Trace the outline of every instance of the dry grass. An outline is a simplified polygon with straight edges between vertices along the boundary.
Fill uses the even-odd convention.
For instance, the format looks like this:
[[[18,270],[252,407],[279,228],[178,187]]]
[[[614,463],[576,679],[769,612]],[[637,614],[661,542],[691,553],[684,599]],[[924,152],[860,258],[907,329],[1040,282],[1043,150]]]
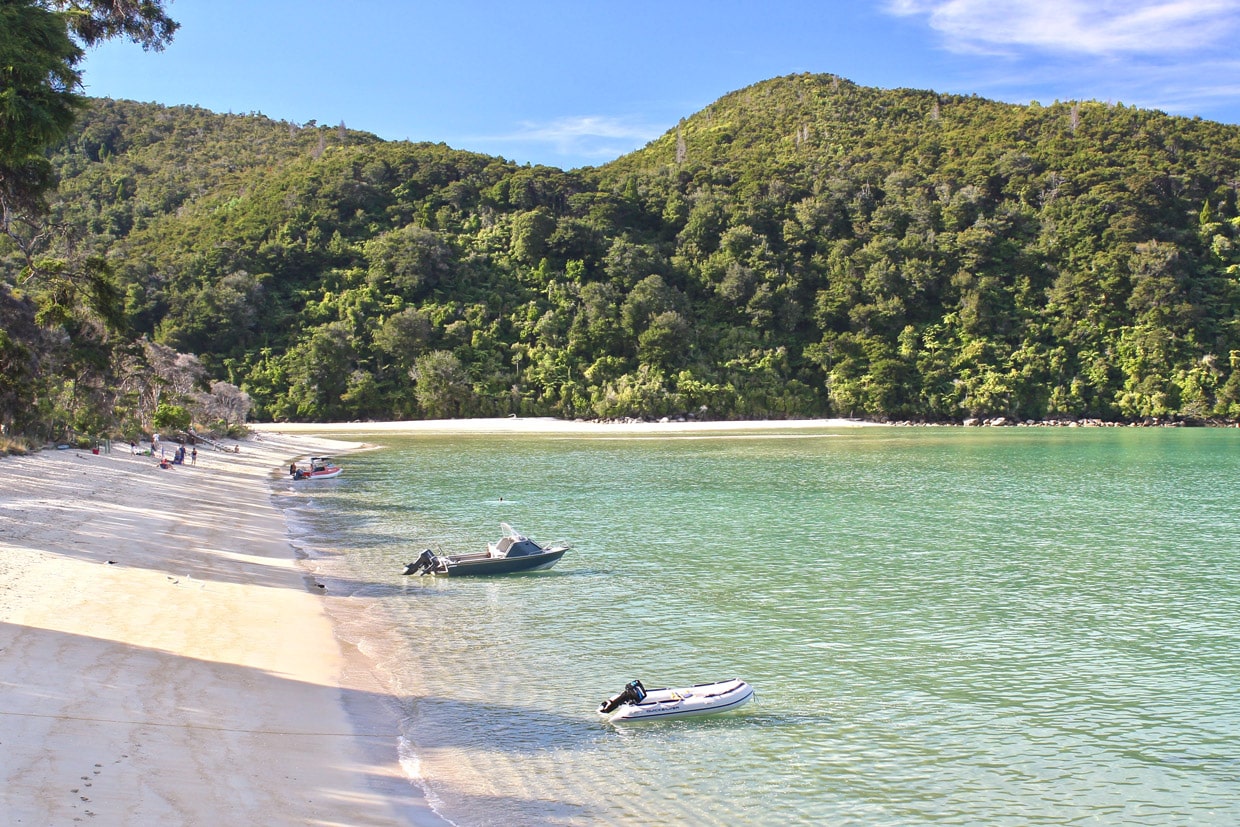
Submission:
[[[38,446],[33,442],[22,437],[0,436],[0,456],[11,455],[24,455],[32,453],[38,450]]]

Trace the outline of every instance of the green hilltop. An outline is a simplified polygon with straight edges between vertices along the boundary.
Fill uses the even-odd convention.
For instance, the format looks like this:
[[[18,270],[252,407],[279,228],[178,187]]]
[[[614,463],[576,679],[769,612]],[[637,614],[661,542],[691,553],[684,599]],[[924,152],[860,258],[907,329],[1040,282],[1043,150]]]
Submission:
[[[258,419],[319,421],[507,415],[775,418],[830,415],[938,421],[971,417],[1232,420],[1240,418],[1240,127],[1096,102],[1015,105],[919,90],[863,88],[832,75],[796,75],[765,81],[723,97],[639,150],[600,167],[563,171],[422,143],[388,142],[356,130],[113,100],[93,100],[70,139],[50,156],[62,179],[51,216],[75,229],[79,251],[105,259],[122,335],[106,335],[79,318],[35,320],[42,298],[15,289],[1,297],[7,380],[0,392],[0,417],[81,416],[72,406],[109,410],[132,431],[162,399],[190,404],[211,383],[245,391]],[[0,282],[18,282],[18,257],[0,241]],[[198,388],[178,387],[177,362]]]

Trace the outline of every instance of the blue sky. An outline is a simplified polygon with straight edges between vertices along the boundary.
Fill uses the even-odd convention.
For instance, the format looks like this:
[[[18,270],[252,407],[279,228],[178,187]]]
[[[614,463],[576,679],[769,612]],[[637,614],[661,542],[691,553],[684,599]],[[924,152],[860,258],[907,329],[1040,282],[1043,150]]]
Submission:
[[[797,72],[833,73],[865,86],[931,89],[1010,102],[1100,99],[1240,125],[1240,0],[764,0],[675,0],[626,2],[487,0],[172,0],[166,8],[183,26],[164,53],[146,52],[131,43],[113,42],[91,50],[82,66],[86,95],[204,106],[217,112],[260,113],[279,120],[349,126],[393,140],[433,141],[522,162],[570,168],[605,163],[648,142],[721,96],[762,80]]]

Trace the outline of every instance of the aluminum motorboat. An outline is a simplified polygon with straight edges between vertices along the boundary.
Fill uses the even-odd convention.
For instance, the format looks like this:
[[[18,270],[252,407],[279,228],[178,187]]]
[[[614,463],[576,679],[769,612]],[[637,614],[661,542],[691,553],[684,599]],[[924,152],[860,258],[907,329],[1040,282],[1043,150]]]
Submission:
[[[565,543],[543,546],[526,537],[507,523],[500,523],[504,535],[496,542],[489,542],[486,551],[451,555],[436,554],[430,549],[425,549],[415,561],[407,564],[404,575],[440,575],[455,576],[505,574],[545,570],[554,566],[571,546]]]

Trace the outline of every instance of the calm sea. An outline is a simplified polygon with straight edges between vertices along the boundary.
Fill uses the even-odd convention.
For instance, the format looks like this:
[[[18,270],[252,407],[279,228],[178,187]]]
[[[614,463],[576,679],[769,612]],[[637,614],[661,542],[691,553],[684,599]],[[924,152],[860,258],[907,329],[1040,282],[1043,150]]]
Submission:
[[[1240,430],[866,428],[845,430],[665,437],[427,436],[351,435],[385,447],[343,458],[346,474],[334,482],[275,486],[310,565],[334,595],[350,595],[334,611],[340,634],[370,656],[402,701],[404,762],[442,816],[459,825],[921,825],[1240,825]],[[599,722],[595,706],[634,677],[653,688],[736,677],[755,686],[759,702],[737,715],[617,729]],[[575,548],[550,572],[504,578],[410,578],[400,573],[422,548],[474,552],[499,535],[504,520],[538,541],[569,540]]]

